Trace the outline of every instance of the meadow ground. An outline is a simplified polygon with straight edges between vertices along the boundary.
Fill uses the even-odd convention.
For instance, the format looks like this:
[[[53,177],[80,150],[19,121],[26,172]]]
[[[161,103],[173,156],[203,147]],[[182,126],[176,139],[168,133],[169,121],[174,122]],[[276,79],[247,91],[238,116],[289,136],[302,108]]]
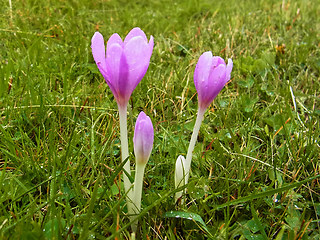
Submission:
[[[171,1],[167,0],[154,1],[62,0],[55,1],[17,0],[1,0],[0,21],[0,239],[129,239],[130,229],[123,189],[119,192],[121,178],[119,131],[117,106],[111,92],[93,61],[90,45],[91,38],[98,29],[106,39],[116,31],[123,37],[134,27],[140,27],[149,36],[154,35],[155,45],[148,72],[131,97],[128,119],[129,141],[132,168],[134,163],[132,138],[135,119],[141,110],[151,117],[155,130],[154,148],[146,169],[138,238],[151,239],[320,239],[320,183],[319,144],[320,46],[319,1],[305,0],[198,1],[194,0]],[[231,57],[235,63],[231,80],[207,110],[194,152],[186,204],[174,205],[174,167],[177,156],[186,154],[197,110],[197,96],[193,81],[193,71],[200,55],[208,50],[226,59]]]

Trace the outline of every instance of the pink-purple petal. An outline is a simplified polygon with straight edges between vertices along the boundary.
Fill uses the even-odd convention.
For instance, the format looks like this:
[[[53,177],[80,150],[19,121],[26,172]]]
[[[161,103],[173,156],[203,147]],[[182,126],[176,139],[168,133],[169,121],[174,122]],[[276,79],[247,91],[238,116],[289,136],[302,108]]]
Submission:
[[[105,57],[106,59],[105,50],[104,39],[102,35],[98,32],[96,32],[93,36],[91,40],[91,43],[92,53],[95,61],[98,66],[99,70],[101,68],[105,69],[106,65],[106,62]]]
[[[144,164],[148,161],[150,155],[152,150],[154,138],[154,133],[153,126],[151,120],[144,112],[140,112],[136,122],[133,141],[134,143],[134,151],[137,161]]]
[[[94,58],[99,69],[113,93],[118,105],[126,105],[132,93],[145,74],[148,68],[154,44],[152,35],[149,42],[148,41],[146,35],[140,28],[134,28],[129,33],[123,42],[119,35],[115,33],[109,39],[105,48],[103,37],[98,31],[92,38],[92,50]]]
[[[223,59],[219,56],[214,56],[212,59],[212,66],[215,67],[216,67],[222,64],[226,66],[226,64],[224,60],[225,59]]]
[[[138,36],[133,38],[125,45],[124,52],[128,65],[129,69],[128,78],[128,83],[130,87],[131,90],[133,91],[144,76],[148,68],[151,55],[150,56],[150,51],[148,43],[144,41],[142,37]]]
[[[202,96],[206,105],[210,105],[213,100],[218,94],[221,91],[225,84],[226,69],[225,65],[221,64],[220,65],[214,68],[211,72],[209,76],[208,83],[207,81],[206,89],[203,89],[203,94]]]
[[[140,28],[136,27],[137,28],[134,28],[129,32],[124,41],[124,44],[127,44],[132,38],[140,36],[141,37],[142,37],[145,42],[148,42],[148,40],[145,34]]]
[[[122,47],[119,44],[115,43],[113,45],[109,46],[109,49],[107,53],[106,63],[108,76],[107,76],[115,91],[115,93],[113,90],[113,92],[119,104],[119,101],[123,95],[123,89],[120,88],[120,80],[124,82],[127,78],[128,74],[128,67],[125,61]]]
[[[119,44],[123,49],[123,42],[120,36],[116,33],[115,33],[108,39],[107,46],[107,51],[106,49],[107,53],[109,49],[113,44]]]
[[[153,36],[150,36],[149,45],[148,43],[149,47],[149,53],[150,57],[149,58],[151,57],[153,50],[154,44],[154,40]]]
[[[200,57],[196,66],[194,74],[194,81],[198,94],[198,98],[199,106],[201,110],[205,110],[211,103],[218,94],[222,89],[230,78],[230,75],[232,70],[233,64],[231,59],[228,60],[228,66],[225,62],[221,57],[217,56],[212,56],[212,52],[204,52]]]
[[[203,85],[206,85],[206,82],[209,77],[210,72],[212,64],[212,53],[210,52],[204,52],[199,58],[198,62],[197,62],[194,74],[194,83],[199,96],[200,94],[201,96],[202,92]]]

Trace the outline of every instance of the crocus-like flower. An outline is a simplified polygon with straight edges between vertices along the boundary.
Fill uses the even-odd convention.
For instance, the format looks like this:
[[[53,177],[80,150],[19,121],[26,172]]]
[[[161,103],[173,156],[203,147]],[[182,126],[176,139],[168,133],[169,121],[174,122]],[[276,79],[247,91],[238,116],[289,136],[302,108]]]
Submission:
[[[194,76],[194,82],[196,89],[198,93],[198,111],[196,120],[195,124],[189,145],[187,155],[185,160],[177,160],[176,167],[176,175],[181,176],[181,169],[185,171],[184,174],[184,179],[183,184],[187,184],[190,172],[191,163],[192,155],[200,128],[205,112],[207,108],[222,89],[225,85],[230,79],[230,75],[233,67],[233,63],[230,58],[227,65],[221,57],[211,55],[213,54],[209,51],[202,54],[199,59],[195,69]],[[182,195],[182,191],[176,193],[176,200]],[[183,168],[181,167],[180,163],[184,163]]]
[[[134,136],[133,140],[134,144],[134,151],[136,159],[135,178],[134,185],[133,202],[134,206],[133,210],[137,215],[140,211],[141,207],[141,201],[143,182],[144,171],[152,150],[154,137],[154,132],[152,123],[150,119],[144,112],[140,112],[136,122]],[[138,221],[134,221],[132,225],[132,231],[136,232]]]
[[[97,31],[92,38],[91,43],[92,53],[95,61],[100,71],[110,88],[119,106],[120,105],[126,105],[128,102],[133,91],[144,76],[148,68],[154,44],[152,35],[149,42],[144,32],[139,28],[133,28],[123,41],[117,33],[113,34],[108,40],[106,48],[105,47],[103,36]]]
[[[131,95],[134,90],[144,76],[148,68],[154,44],[152,35],[149,42],[144,32],[139,28],[133,28],[123,41],[119,35],[115,33],[109,39],[106,46],[102,35],[97,31],[92,38],[91,43],[92,53],[97,66],[111,90],[117,102],[119,111],[121,149],[122,161],[127,160],[129,157],[127,131],[127,105]],[[132,214],[133,207],[132,204],[132,194],[131,183],[127,175],[131,176],[130,162],[126,161],[123,168],[127,172],[123,174],[125,192],[127,193],[127,199],[128,213]]]
[[[230,79],[230,75],[233,67],[233,63],[231,59],[228,59],[228,64],[226,65],[225,61],[221,57],[217,56],[212,56],[212,53],[209,51],[202,54],[199,59],[195,69],[194,76],[194,82],[198,95],[198,102],[200,110],[205,110],[211,103],[225,85]]]
[[[136,158],[137,165],[138,164],[146,164],[150,156],[152,150],[154,137],[154,133],[153,126],[151,120],[144,112],[140,112],[136,122],[133,141],[134,143],[134,151]]]

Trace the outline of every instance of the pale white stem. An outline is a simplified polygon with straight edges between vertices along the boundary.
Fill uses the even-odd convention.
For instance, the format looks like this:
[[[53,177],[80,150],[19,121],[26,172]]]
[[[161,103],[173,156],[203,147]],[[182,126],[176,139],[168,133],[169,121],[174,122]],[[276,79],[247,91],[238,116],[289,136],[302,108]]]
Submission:
[[[10,12],[10,16],[11,22],[13,18],[12,9],[12,4],[11,0],[9,0],[9,6]]]
[[[141,210],[141,202],[143,183],[143,178],[146,164],[136,163],[135,177],[134,186],[133,201],[134,207],[134,212],[135,214],[139,214]],[[133,232],[136,232],[137,228],[138,220],[134,222],[131,227],[132,227]]]
[[[206,109],[201,109],[199,108],[197,115],[197,117],[193,131],[191,139],[189,145],[185,163],[185,172],[186,178],[185,182],[187,185],[190,172],[191,162],[192,158],[192,154],[195,146],[200,128]]]
[[[123,106],[118,105],[119,113],[120,127],[120,131],[121,151],[121,157],[122,161],[125,161],[129,156],[128,143],[127,122],[127,105]],[[126,199],[127,203],[128,211],[129,215],[133,214],[132,203],[132,192],[130,179],[128,177],[125,172],[123,174],[124,188],[127,195]],[[130,163],[129,159],[127,160],[123,168],[131,177]]]
[[[192,155],[197,139],[200,128],[206,109],[203,109],[199,108],[198,111],[196,120],[191,138],[189,145],[187,154],[186,159],[184,163],[184,170],[185,178],[184,183],[187,184],[189,179],[192,156]],[[183,191],[181,191],[176,193],[176,199],[177,199],[182,196]]]

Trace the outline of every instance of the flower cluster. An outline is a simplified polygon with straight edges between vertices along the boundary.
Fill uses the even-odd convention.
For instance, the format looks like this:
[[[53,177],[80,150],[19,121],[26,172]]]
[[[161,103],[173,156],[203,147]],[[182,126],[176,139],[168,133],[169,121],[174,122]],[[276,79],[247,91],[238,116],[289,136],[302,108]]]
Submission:
[[[149,66],[154,44],[152,35],[149,41],[144,32],[139,28],[134,28],[129,33],[124,40],[116,33],[111,36],[105,45],[103,36],[97,31],[92,38],[91,43],[92,53],[97,66],[112,92],[117,103],[119,111],[121,148],[122,161],[127,161],[124,165],[125,174],[123,174],[124,186],[127,196],[127,205],[129,215],[139,214],[141,206],[141,197],[142,191],[144,170],[152,151],[154,138],[154,132],[151,119],[143,112],[140,113],[136,122],[133,141],[136,160],[135,179],[133,186],[126,175],[131,175],[130,164],[128,160],[129,156],[127,130],[127,105],[132,93],[146,73]],[[197,63],[194,73],[194,82],[198,95],[198,110],[197,117],[193,132],[186,157],[179,156],[176,162],[175,169],[175,186],[178,188],[186,185],[188,181],[190,170],[192,154],[204,115],[207,108],[229,80],[233,66],[233,61],[229,59],[227,65],[221,57],[215,56],[209,51],[202,54]],[[183,195],[183,191],[178,191],[175,197],[177,201]],[[137,226],[137,221],[133,221],[132,228],[135,233]]]

